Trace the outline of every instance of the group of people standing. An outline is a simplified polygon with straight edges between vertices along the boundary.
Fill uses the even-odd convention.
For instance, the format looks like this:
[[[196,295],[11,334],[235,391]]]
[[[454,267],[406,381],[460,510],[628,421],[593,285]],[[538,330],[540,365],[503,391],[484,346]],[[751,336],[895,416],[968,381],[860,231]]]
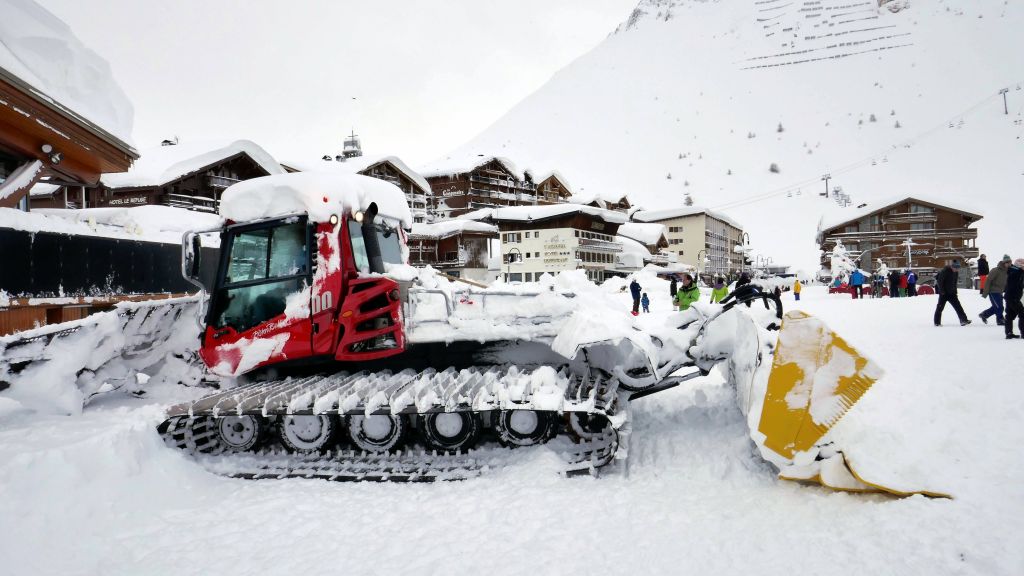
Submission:
[[[683,311],[688,310],[691,304],[699,300],[700,294],[698,284],[691,273],[683,273],[677,277],[673,275],[670,279],[669,291],[673,304],[673,309]],[[633,302],[632,315],[637,316],[641,307],[644,313],[650,313],[649,307],[650,299],[634,277],[629,285]],[[724,277],[714,277],[711,296],[711,303],[721,302],[729,293],[728,285]],[[737,287],[750,282],[749,276],[743,274],[737,281]]]
[[[996,316],[997,325],[1004,326],[1006,339],[1017,339],[1024,336],[1024,305],[1021,300],[1024,295],[1024,257],[1013,260],[1006,254],[994,267],[990,269],[986,258],[983,254],[979,259],[978,268],[981,295],[989,299],[991,306],[979,315],[982,321],[987,324],[989,318]],[[1019,335],[1013,332],[1013,320],[1017,320]]]
[[[879,298],[884,295],[884,289],[888,283],[888,297],[910,297],[917,296],[918,275],[911,269],[901,270],[892,270],[885,274],[882,269],[870,276],[859,268],[850,273],[849,283],[854,299],[863,298],[866,292],[872,297]],[[832,286],[837,288],[842,285],[842,278],[838,276]]]

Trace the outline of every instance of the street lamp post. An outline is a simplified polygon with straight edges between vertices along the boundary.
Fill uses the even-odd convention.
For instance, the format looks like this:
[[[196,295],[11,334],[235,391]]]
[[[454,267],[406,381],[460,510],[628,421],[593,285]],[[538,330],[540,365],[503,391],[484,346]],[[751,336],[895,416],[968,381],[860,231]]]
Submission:
[[[907,238],[903,244],[907,249],[907,269],[912,269],[912,259],[911,261],[912,254],[911,249],[914,244],[912,238]]]
[[[765,263],[764,271],[766,276],[769,274],[769,266],[773,261],[772,256],[771,258],[770,256],[766,258]]]
[[[507,272],[506,277],[506,281],[510,281],[511,269],[511,264],[515,261],[521,261],[522,255],[521,250],[513,246],[508,252]],[[518,253],[518,258],[513,260],[512,256],[513,252]]]

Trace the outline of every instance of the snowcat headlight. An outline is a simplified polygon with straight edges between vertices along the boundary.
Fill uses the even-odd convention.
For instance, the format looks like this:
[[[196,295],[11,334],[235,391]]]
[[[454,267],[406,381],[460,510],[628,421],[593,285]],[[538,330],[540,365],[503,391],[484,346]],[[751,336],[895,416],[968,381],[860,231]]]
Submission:
[[[363,221],[364,215],[362,211],[357,211],[354,216],[355,220],[360,223]]]
[[[400,293],[398,289],[392,289],[389,293],[389,298],[393,301],[398,301],[400,298]]]
[[[337,225],[339,220],[338,216],[335,214],[331,214],[329,220],[330,224],[333,226]]]

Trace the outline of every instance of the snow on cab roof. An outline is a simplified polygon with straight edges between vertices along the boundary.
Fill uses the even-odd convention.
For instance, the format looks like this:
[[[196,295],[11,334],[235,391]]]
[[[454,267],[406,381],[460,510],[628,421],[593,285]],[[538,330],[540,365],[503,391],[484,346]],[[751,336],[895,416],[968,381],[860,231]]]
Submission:
[[[312,172],[299,172],[261,177],[237,183],[229,187],[223,194],[220,207],[221,216],[237,222],[243,222],[304,213],[314,222],[327,222],[331,215],[341,215],[346,212],[365,211],[372,203],[376,203],[380,215],[398,222],[407,230],[413,222],[404,194],[398,187],[382,180],[362,175]]]
[[[889,196],[877,201],[871,201],[856,208],[834,206],[824,213],[819,223],[818,231],[821,232],[885,209],[897,204],[909,201],[914,201],[935,206],[942,207],[967,214],[976,218],[983,218],[973,209],[955,205],[944,200],[918,194],[913,195]]]
[[[498,231],[497,227],[491,224],[469,220],[448,220],[434,223],[413,223],[410,238],[419,238],[442,239],[461,233],[470,232],[492,234],[497,237]]]
[[[284,170],[276,160],[260,146],[249,140],[200,141],[153,147],[140,152],[140,157],[127,172],[102,174],[100,180],[108,188],[119,188],[159,186],[210,166],[239,154],[245,154],[270,174],[283,174]]]
[[[654,223],[646,223],[628,222],[621,225],[618,230],[618,235],[626,237],[639,242],[645,245],[657,245],[667,232],[666,226]]]
[[[657,222],[669,219],[704,214],[723,221],[739,229],[743,229],[743,226],[722,212],[714,211],[705,207],[697,206],[684,206],[684,207],[660,210],[643,210],[637,211],[632,214],[632,220],[642,222]]]
[[[359,173],[381,163],[389,162],[400,172],[413,181],[423,193],[429,193],[431,189],[429,184],[424,177],[412,169],[399,158],[393,155],[364,155],[347,159],[343,161],[330,160],[296,161],[287,161],[280,163],[284,166],[302,172],[330,172],[354,174]]]
[[[1,76],[11,76],[38,91],[34,95],[77,117],[84,119],[130,148],[134,115],[133,108],[128,98],[114,79],[108,63],[101,57],[84,45],[64,22],[31,0],[0,0],[0,68]]]

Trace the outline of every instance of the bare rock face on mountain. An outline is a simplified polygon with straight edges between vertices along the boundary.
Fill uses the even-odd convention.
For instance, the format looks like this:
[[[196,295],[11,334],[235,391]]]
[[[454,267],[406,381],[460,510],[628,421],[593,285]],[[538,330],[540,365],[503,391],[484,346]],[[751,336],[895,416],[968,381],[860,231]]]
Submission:
[[[843,189],[851,209],[895,196],[917,196],[970,209],[985,216],[979,224],[981,251],[1004,251],[1024,247],[1012,237],[1012,212],[1006,208],[1024,184],[1024,51],[1019,32],[1024,26],[1024,3],[998,0],[916,2],[864,0],[751,0],[747,1],[645,0],[602,44],[555,75],[549,82],[453,154],[499,154],[526,165],[555,166],[586,192],[621,191],[648,209],[681,205],[688,193],[742,221],[759,249],[807,269],[817,268],[816,228],[821,217],[841,209],[832,196],[823,198],[826,185]]]

